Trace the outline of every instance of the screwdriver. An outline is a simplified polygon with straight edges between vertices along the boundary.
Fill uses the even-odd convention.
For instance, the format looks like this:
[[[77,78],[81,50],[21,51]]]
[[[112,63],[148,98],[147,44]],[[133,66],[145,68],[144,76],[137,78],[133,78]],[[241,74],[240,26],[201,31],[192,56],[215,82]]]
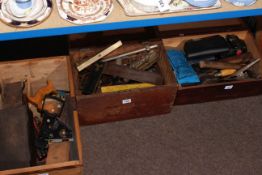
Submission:
[[[217,77],[224,77],[234,74],[236,71],[236,69],[223,69],[221,70],[213,76]]]

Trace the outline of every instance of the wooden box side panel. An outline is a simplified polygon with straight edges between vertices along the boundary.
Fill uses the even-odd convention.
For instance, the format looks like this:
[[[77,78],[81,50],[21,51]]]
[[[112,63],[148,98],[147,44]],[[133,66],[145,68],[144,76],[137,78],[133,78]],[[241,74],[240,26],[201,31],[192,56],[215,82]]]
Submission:
[[[260,80],[258,81],[249,81],[230,84],[231,83],[225,84],[219,84],[212,86],[203,86],[195,88],[186,88],[182,89],[177,92],[177,96],[175,101],[175,105],[180,105],[198,103],[213,101],[229,99],[252,96],[262,94],[262,81]]]
[[[49,172],[44,171],[37,173],[29,174],[32,175],[83,175],[83,168],[81,167],[70,167],[72,168],[67,168],[55,170],[47,171]]]
[[[234,34],[238,36],[240,38],[245,40],[246,36],[248,32],[249,31],[236,31],[234,32],[223,32],[207,34],[203,34],[197,35],[198,34],[193,35],[189,35],[177,37],[173,37],[165,39],[163,39],[164,47],[167,48],[175,48],[181,50],[182,50],[185,43],[187,41],[191,39],[196,39],[210,36],[215,35],[220,35],[225,36],[229,34]]]
[[[28,80],[30,84],[32,93],[34,94],[36,90],[46,85],[46,81],[51,80],[54,84],[57,89],[69,91],[69,86],[68,81],[66,56],[60,56],[56,57],[51,57],[43,59],[35,59],[16,61],[0,62],[0,80],[4,82],[10,83],[19,81]]]
[[[80,125],[99,123],[120,120],[142,117],[149,116],[166,113],[170,112],[173,101],[174,103],[175,89],[171,86],[164,86],[162,87],[157,87],[142,89],[138,89],[131,91],[122,92],[116,93],[109,93],[94,95],[86,97],[81,97],[77,98],[77,108],[79,113]]]

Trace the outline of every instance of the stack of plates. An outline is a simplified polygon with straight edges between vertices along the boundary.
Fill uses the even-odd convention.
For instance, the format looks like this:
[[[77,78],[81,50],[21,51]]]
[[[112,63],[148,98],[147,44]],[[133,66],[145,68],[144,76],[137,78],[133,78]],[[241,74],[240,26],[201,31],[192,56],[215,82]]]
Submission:
[[[97,22],[101,21],[106,19],[112,11],[113,9],[113,0],[56,0],[60,16],[64,19],[75,24],[83,24]]]
[[[236,6],[248,6],[253,4],[257,1],[255,0],[225,0],[231,3]]]
[[[184,12],[188,11],[189,12],[197,10],[203,10],[219,8],[221,7],[221,3],[220,0],[118,0],[120,4],[124,9],[126,15],[129,16],[134,16],[149,15],[167,13],[180,12]],[[202,3],[198,3],[201,1],[202,1]],[[195,4],[196,1],[199,1]],[[194,4],[196,5],[191,5]]]
[[[15,27],[31,27],[40,23],[46,19],[51,14],[52,8],[52,0],[30,0],[32,1],[28,8],[24,8],[19,6],[16,2],[15,0],[2,0],[0,3],[0,9],[1,9],[0,13],[0,17],[3,22]]]
[[[203,8],[214,6],[217,2],[217,0],[185,0],[186,2],[193,6]]]
[[[130,0],[130,2],[133,6],[142,11],[147,12],[158,12],[160,11],[159,6],[159,2],[161,1],[157,0]],[[167,4],[168,4],[168,5],[172,3],[173,0],[162,0],[162,4],[163,2]]]

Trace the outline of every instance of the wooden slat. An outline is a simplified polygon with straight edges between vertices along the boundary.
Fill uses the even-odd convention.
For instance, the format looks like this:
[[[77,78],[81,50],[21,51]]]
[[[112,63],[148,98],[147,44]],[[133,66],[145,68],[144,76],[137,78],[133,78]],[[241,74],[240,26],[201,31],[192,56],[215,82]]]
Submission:
[[[118,48],[121,46],[122,46],[122,42],[120,41],[119,41],[115,43],[109,47],[95,55],[95,56],[85,61],[79,65],[77,67],[78,71],[81,71],[97,61],[101,59]]]
[[[83,161],[83,152],[81,139],[80,128],[79,122],[78,113],[77,111],[74,111],[74,125],[76,138],[74,139],[76,139],[78,154],[79,165],[81,165],[82,167]]]
[[[53,170],[61,168],[74,167],[81,165],[80,161],[69,161],[71,162],[66,162],[54,164],[46,165],[36,166],[32,167],[24,168],[9,170],[1,171],[0,174],[3,175],[14,175],[26,173],[27,174],[36,172],[47,171]]]
[[[67,70],[66,61],[66,57],[64,56],[60,56],[56,57],[51,57],[43,59],[43,58],[30,59],[25,61],[24,60],[20,61],[13,61],[1,62],[0,67],[0,79],[3,80],[10,82],[8,83],[24,80],[28,78],[30,78],[32,90],[32,93],[35,93],[36,90],[46,85],[46,83],[47,79],[51,80],[54,84],[56,88],[56,89],[65,90],[69,91],[68,82]]]
[[[37,173],[31,174],[29,175],[83,175],[83,168],[81,167],[76,167],[72,168],[68,168],[56,170],[53,170],[46,172],[45,171]]]
[[[51,164],[65,162],[69,161],[70,144],[69,142],[63,142],[61,143],[51,143],[49,144],[48,155],[46,160],[46,164]]]

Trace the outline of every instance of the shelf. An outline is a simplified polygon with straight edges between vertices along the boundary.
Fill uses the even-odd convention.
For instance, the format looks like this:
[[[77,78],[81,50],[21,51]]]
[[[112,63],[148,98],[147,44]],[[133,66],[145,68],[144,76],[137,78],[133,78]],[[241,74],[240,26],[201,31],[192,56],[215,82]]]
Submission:
[[[9,40],[40,37],[62,35],[79,33],[111,30],[142,27],[162,25],[171,24],[176,24],[202,21],[223,19],[244,17],[249,16],[262,16],[262,1],[258,0],[254,5],[247,7],[242,8],[236,7],[222,0],[222,8],[209,10],[186,12],[172,13],[168,14],[154,15],[134,17],[129,17],[125,15],[123,10],[119,4],[115,0],[114,5],[114,9],[111,15],[105,21],[98,23],[78,26],[70,23],[60,18],[57,9],[55,2],[54,4],[54,8],[52,13],[50,17],[40,25],[30,28],[13,28],[6,25],[7,24],[0,23],[0,41]]]

